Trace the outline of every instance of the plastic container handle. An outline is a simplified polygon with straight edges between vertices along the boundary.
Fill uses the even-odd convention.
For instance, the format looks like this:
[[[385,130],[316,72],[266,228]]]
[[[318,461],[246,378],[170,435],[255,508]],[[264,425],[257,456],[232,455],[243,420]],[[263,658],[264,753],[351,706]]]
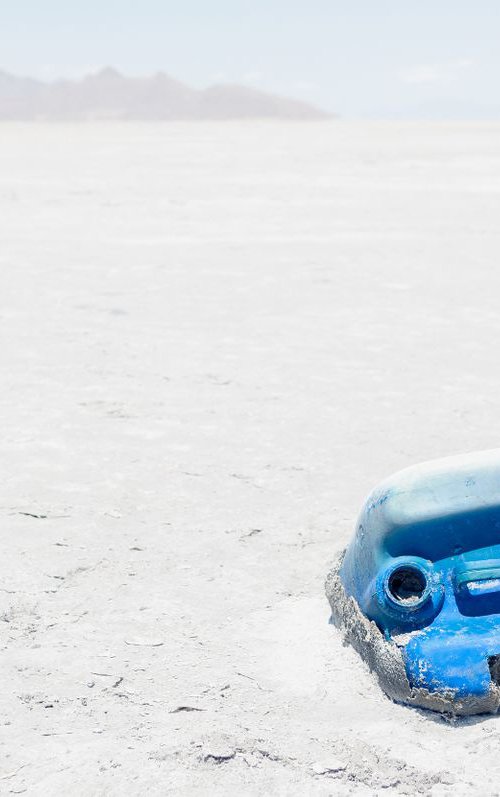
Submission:
[[[455,575],[456,583],[459,588],[472,583],[473,584],[490,581],[499,581],[499,585],[494,585],[493,591],[500,591],[500,560],[484,560],[477,562],[467,562],[467,568],[463,569],[457,570]]]

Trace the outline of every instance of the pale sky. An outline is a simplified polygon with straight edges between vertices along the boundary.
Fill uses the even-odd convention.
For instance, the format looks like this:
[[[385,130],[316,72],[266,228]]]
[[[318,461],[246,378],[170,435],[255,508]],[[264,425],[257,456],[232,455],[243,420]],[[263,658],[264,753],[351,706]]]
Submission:
[[[174,0],[0,0],[0,68],[15,73],[50,79],[61,76],[75,77],[110,64],[129,75],[141,75],[161,70],[198,88],[216,82],[236,82],[309,100],[344,116],[432,116],[474,118],[500,117],[500,0]]]

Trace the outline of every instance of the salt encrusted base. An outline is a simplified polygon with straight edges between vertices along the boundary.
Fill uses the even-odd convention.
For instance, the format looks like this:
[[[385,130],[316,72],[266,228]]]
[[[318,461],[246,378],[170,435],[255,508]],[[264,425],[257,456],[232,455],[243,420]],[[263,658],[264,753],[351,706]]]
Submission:
[[[351,644],[376,675],[382,689],[392,700],[446,714],[463,716],[486,713],[496,713],[500,706],[500,689],[492,684],[488,695],[484,697],[456,698],[453,692],[430,692],[425,689],[412,689],[409,684],[401,650],[396,643],[387,641],[374,622],[365,617],[355,599],[347,596],[339,575],[339,571],[344,554],[342,554],[327,578],[325,587],[335,625],[340,629],[346,642]]]

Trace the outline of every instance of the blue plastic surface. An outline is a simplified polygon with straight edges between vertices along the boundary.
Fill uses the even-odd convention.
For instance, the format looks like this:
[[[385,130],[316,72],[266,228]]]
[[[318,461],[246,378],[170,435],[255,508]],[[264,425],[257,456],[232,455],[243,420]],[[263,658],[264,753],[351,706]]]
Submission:
[[[424,688],[431,692],[450,692],[458,698],[485,696],[500,676],[500,450],[433,461],[404,470],[381,484],[369,497],[360,516],[355,537],[345,554],[340,576],[347,594],[355,597],[363,613],[377,624],[388,640],[399,638],[410,686]]]

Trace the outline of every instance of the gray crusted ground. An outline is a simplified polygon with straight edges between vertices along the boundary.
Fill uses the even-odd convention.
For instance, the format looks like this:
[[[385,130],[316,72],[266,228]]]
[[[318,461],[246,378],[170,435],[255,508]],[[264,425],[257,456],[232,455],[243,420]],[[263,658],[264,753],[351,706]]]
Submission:
[[[499,233],[500,127],[485,125],[396,125],[326,124],[7,126],[0,127],[0,425],[2,576],[0,598],[2,660],[0,793],[57,795],[188,794],[498,794],[500,727],[497,719],[449,722],[389,702],[357,655],[331,626],[322,584],[332,562],[350,537],[356,515],[368,490],[389,472],[428,458],[498,445]]]

